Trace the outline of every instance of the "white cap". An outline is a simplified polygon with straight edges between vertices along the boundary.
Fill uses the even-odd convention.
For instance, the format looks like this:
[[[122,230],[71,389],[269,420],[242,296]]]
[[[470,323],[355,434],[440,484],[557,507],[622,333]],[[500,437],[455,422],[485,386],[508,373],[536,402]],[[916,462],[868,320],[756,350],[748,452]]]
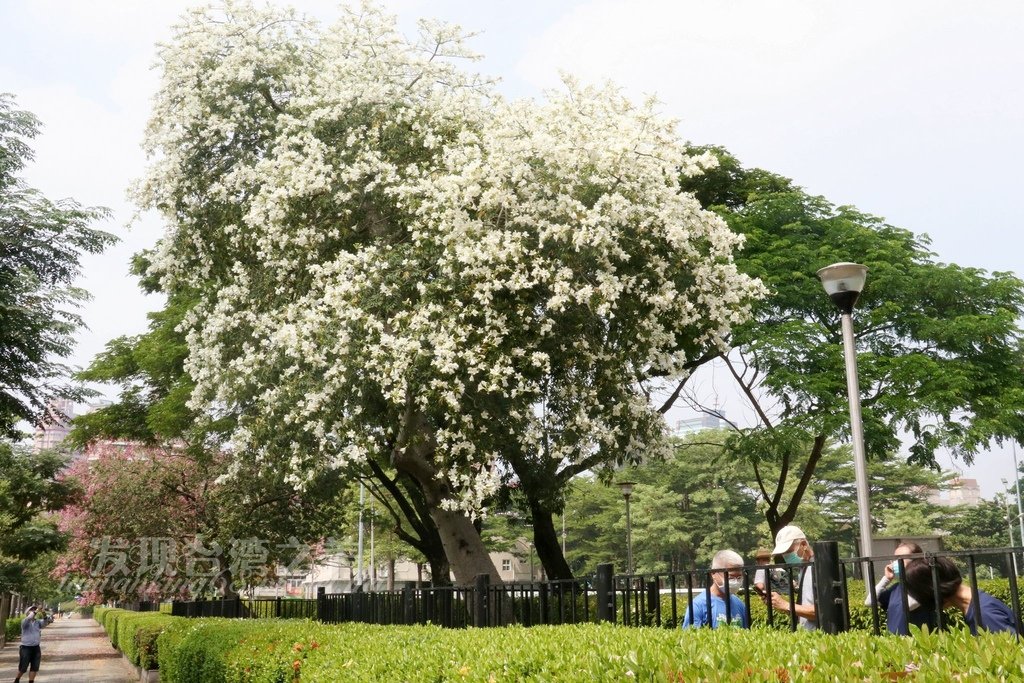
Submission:
[[[790,525],[780,529],[775,538],[775,547],[772,554],[777,555],[788,552],[794,541],[799,540],[807,540],[803,532],[798,526]]]

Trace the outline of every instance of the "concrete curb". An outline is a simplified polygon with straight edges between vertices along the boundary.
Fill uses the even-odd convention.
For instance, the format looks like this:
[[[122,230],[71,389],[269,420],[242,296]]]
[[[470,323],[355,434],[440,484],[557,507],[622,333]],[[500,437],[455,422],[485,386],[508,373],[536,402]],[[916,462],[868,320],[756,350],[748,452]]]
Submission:
[[[121,656],[123,661],[134,671],[137,676],[139,681],[143,683],[159,683],[160,679],[160,675],[159,670],[155,669],[151,670],[144,669],[136,665],[121,651],[111,643],[111,647],[118,651]]]
[[[134,664],[122,653],[123,660],[135,671],[138,676],[139,681],[143,683],[159,683],[160,679],[160,671],[155,669],[151,670],[142,669],[141,667]]]

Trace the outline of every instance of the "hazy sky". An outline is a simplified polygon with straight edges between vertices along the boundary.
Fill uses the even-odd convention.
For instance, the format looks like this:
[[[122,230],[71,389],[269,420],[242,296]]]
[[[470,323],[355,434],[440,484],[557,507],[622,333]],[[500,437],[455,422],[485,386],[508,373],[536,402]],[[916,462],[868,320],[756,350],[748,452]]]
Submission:
[[[591,81],[613,80],[634,95],[656,94],[687,139],[726,146],[747,165],[768,168],[839,204],[852,204],[902,227],[930,235],[939,259],[990,270],[1022,271],[1020,159],[1024,157],[1024,2],[863,1],[855,2],[672,1],[492,2],[484,0],[396,1],[386,3],[408,31],[420,15],[444,19],[481,32],[471,45],[486,57],[476,68],[500,79],[506,95],[532,97],[557,84],[561,70]],[[125,198],[125,188],[141,174],[146,160],[138,147],[158,75],[153,71],[154,45],[188,3],[166,0],[6,0],[0,4],[0,91],[10,91],[45,123],[27,179],[50,197],[72,196],[85,204],[111,207],[114,216],[106,227],[123,241],[101,256],[86,258],[83,284],[95,297],[83,312],[91,329],[82,333],[72,364],[85,365],[112,337],[143,331],[146,312],[161,304],[140,294],[126,267],[131,254],[155,243],[161,224],[146,214],[127,230],[134,211]],[[982,457],[967,473],[980,479],[988,496],[1013,472],[1008,448]],[[328,21],[337,15],[336,2],[290,3]]]

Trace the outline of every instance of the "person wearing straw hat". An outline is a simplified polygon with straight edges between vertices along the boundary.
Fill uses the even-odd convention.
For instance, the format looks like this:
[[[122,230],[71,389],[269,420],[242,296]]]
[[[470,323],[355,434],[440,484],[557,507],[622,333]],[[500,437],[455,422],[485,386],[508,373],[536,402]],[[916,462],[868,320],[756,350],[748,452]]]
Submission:
[[[803,531],[798,526],[790,525],[784,527],[776,534],[773,555],[781,555],[787,564],[813,563],[813,551]],[[806,566],[801,569],[794,608],[801,626],[807,630],[817,630],[817,615],[814,594],[812,566]],[[790,608],[790,597],[773,591],[771,595],[771,602],[775,609],[788,612]]]

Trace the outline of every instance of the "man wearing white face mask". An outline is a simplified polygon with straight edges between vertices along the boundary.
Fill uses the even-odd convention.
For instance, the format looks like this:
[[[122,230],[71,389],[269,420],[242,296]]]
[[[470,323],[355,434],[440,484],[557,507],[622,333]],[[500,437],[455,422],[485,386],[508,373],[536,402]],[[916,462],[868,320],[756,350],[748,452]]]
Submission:
[[[814,553],[802,530],[798,527],[791,525],[782,528],[776,535],[773,555],[782,555],[786,564],[798,564],[813,561]],[[798,582],[798,590],[796,596],[795,612],[802,627],[807,630],[817,630],[817,625],[812,566],[802,568]],[[773,591],[771,598],[773,608],[788,613],[790,608],[789,597]]]
[[[714,628],[724,625],[746,628],[750,626],[749,615],[742,600],[737,595],[743,586],[742,574],[743,558],[733,550],[720,550],[712,559],[710,591],[711,603],[709,608],[707,592],[702,591],[692,597],[690,606],[684,610],[683,628],[710,626]],[[727,611],[726,600],[727,596],[729,602]]]

